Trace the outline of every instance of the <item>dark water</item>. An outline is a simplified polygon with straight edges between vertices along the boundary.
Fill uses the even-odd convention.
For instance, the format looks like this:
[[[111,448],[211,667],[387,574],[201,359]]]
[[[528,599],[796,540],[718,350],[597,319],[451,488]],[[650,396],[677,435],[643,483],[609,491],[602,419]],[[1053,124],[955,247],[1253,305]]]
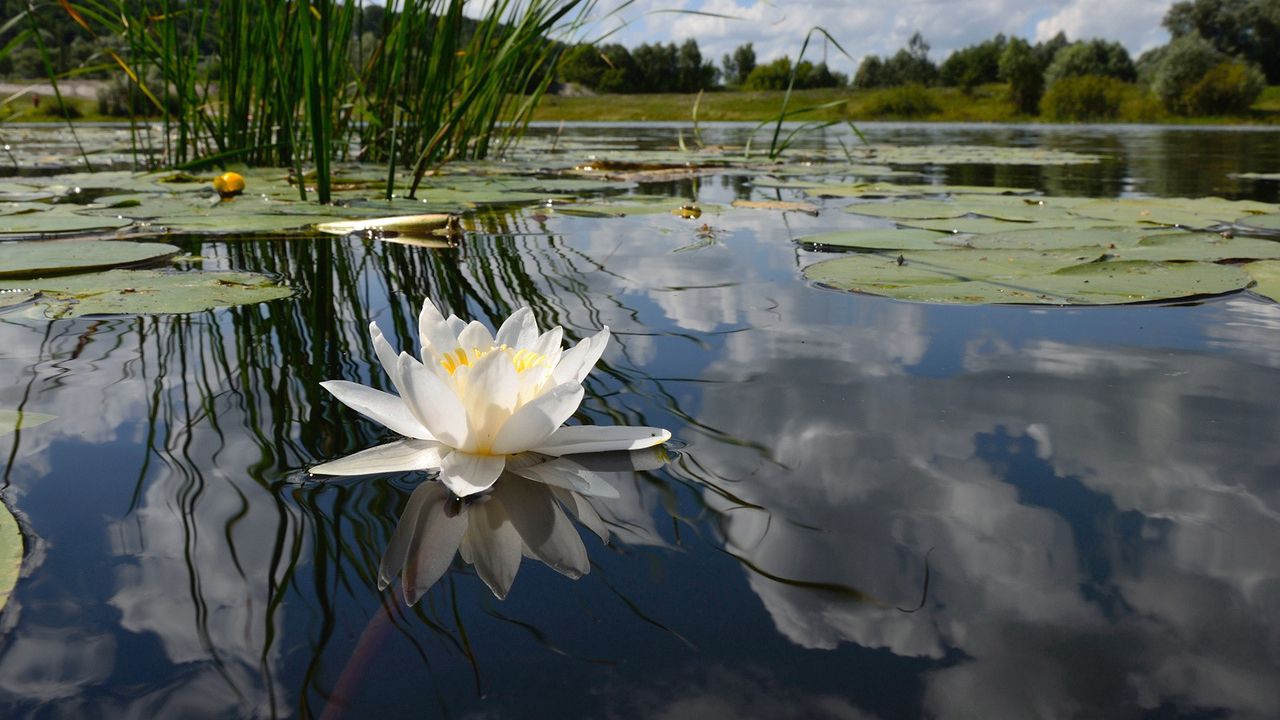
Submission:
[[[821,256],[798,249],[791,237],[855,222],[836,210],[816,218],[739,210],[690,222],[666,215],[611,220],[492,215],[459,251],[435,251],[365,240],[186,241],[210,266],[274,272],[300,291],[289,300],[191,315],[40,321],[15,313],[0,314],[0,406],[57,415],[56,421],[1,437],[4,495],[29,534],[27,570],[0,618],[0,715],[7,717],[438,717],[779,718],[1278,717],[1280,700],[1280,306],[1244,293],[1200,303],[1118,308],[944,307],[902,303],[808,287],[799,270]],[[578,338],[609,324],[615,339],[589,381],[580,421],[667,426],[683,446],[666,467],[623,478],[619,497],[600,506],[618,536],[608,546],[584,529],[592,572],[575,581],[526,559],[507,600],[499,601],[461,560],[414,608],[376,585],[379,559],[419,476],[408,474],[312,482],[304,468],[392,437],[339,405],[316,384],[335,377],[386,387],[364,329],[374,319],[399,348],[416,344],[416,310],[426,295],[450,311],[496,323],[521,304]],[[1029,185],[1057,194],[1219,195],[1275,201],[1280,183],[1231,179],[1227,173],[1280,169],[1280,133],[1162,129],[873,126],[873,140],[1030,145],[1107,154],[1100,166],[929,167],[926,173],[945,182]],[[696,194],[706,204],[750,195],[743,178],[726,176],[639,190]],[[670,127],[574,129],[584,144],[671,143]],[[728,142],[738,130],[709,128]]]

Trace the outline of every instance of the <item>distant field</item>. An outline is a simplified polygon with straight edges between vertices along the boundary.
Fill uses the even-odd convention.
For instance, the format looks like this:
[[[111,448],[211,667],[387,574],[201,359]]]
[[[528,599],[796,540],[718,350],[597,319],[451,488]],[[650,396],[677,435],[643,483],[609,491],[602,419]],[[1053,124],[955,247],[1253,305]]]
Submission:
[[[968,94],[957,88],[927,88],[916,96],[904,96],[900,89],[872,90],[832,89],[793,91],[789,109],[820,108],[794,117],[798,120],[912,120],[966,122],[1011,122],[1042,121],[1040,117],[1017,114],[1002,84],[981,85]],[[697,95],[669,94],[615,94],[577,97],[548,96],[535,113],[536,121],[691,121]],[[1280,123],[1280,86],[1268,87],[1247,117],[1188,118],[1168,114],[1138,86],[1129,86],[1117,122],[1264,124]],[[782,109],[783,92],[704,92],[696,113],[698,121],[763,121],[775,118]]]

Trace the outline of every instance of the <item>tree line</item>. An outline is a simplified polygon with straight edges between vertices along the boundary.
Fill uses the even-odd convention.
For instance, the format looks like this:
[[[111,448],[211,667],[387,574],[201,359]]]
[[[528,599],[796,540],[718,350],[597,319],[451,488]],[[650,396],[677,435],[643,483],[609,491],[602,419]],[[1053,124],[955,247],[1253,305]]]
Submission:
[[[781,90],[793,82],[795,88],[848,87],[868,89],[910,86],[949,86],[969,92],[983,84],[1006,83],[1010,97],[1021,113],[1038,114],[1044,102],[1097,103],[1103,118],[1117,101],[1119,85],[1138,84],[1149,89],[1169,111],[1187,114],[1226,114],[1246,110],[1266,84],[1280,84],[1280,0],[1181,0],[1170,7],[1161,22],[1171,35],[1170,42],[1133,58],[1121,44],[1100,39],[1070,41],[1064,34],[1036,43],[1002,34],[953,52],[939,64],[930,59],[930,45],[918,32],[893,56],[865,56],[852,78],[830,70],[824,62],[796,61],[787,56],[760,65],[751,42],[723,56],[718,66],[703,56],[696,42],[643,44],[630,50],[619,44],[574,46],[564,56],[558,73],[561,80],[603,93],[691,92],[716,89]]]

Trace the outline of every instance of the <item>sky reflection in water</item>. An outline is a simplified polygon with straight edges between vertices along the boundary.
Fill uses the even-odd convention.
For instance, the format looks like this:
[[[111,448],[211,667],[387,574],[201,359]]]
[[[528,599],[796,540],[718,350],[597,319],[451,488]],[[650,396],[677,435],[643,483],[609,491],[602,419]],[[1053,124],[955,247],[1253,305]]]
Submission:
[[[499,218],[457,254],[354,241],[191,244],[222,266],[275,271],[302,290],[295,300],[183,317],[84,319],[48,324],[10,313],[0,317],[0,404],[56,415],[58,420],[5,437],[5,495],[36,540],[25,577],[0,619],[0,703],[6,716],[335,716],[850,717],[1208,716],[1273,717],[1280,713],[1280,564],[1280,448],[1280,306],[1242,295],[1186,306],[1079,309],[928,307],[806,287],[797,270],[817,258],[789,241],[809,231],[874,222],[828,211],[820,217],[741,211],[688,221],[662,216],[619,220]],[[609,324],[615,339],[587,386],[584,421],[668,427],[685,446],[668,466],[611,478],[621,494],[580,529],[590,572],[575,582],[538,563],[524,562],[506,601],[498,601],[472,567],[459,561],[410,609],[395,586],[379,593],[379,568],[402,512],[432,490],[413,475],[310,481],[305,467],[391,438],[338,406],[316,384],[334,376],[387,388],[364,331],[376,319],[396,346],[413,346],[416,311],[425,292],[450,311],[495,322],[523,303],[576,338]],[[949,181],[1080,185],[1091,171],[1094,193],[1211,191],[1234,181],[1175,162],[1170,131],[1102,138],[1066,132],[1065,145],[1137,145],[1141,159],[1089,169],[934,169]],[[1238,137],[1224,133],[1196,145],[1222,148],[1211,168],[1277,157],[1274,137],[1237,150]],[[751,190],[736,177],[700,180],[701,201],[724,203]],[[1274,200],[1272,186],[1234,191]]]

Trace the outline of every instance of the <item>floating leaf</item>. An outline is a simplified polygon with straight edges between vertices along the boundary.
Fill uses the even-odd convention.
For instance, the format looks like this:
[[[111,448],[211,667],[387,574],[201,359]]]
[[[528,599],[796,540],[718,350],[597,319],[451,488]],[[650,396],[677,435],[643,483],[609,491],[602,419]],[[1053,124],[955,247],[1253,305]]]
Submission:
[[[1280,303],[1280,261],[1272,260],[1266,260],[1246,264],[1241,267],[1246,272],[1256,281],[1256,285],[1249,289],[1253,292],[1271,299]]]
[[[800,212],[815,216],[819,214],[819,207],[808,202],[794,202],[774,200],[755,201],[738,199],[731,202],[732,207],[739,208],[759,209]]]
[[[40,413],[18,410],[0,409],[0,436],[8,434],[18,429],[35,427],[55,419],[57,416]]]
[[[906,227],[928,229],[942,232],[983,234],[1007,232],[1028,227],[1027,223],[1009,221],[992,218],[959,217],[950,219],[928,220],[909,220],[899,221],[899,225]],[[1062,221],[1060,228],[1079,227],[1109,226],[1115,223],[1098,219],[1076,218]]]
[[[1234,221],[1234,224],[1247,227],[1268,230],[1275,230],[1280,231],[1280,213],[1277,214],[1253,215],[1240,218]]]
[[[447,214],[426,214],[420,215],[386,217],[361,220],[332,222],[318,224],[315,229],[321,232],[337,235],[347,235],[351,233],[373,230],[388,232],[415,233],[419,234],[443,227],[449,222],[451,216]]]
[[[1250,238],[1230,238],[1214,233],[1176,232],[1146,236],[1133,247],[1120,247],[1108,253],[1118,259],[1156,261],[1214,261],[1248,259],[1280,259],[1280,242]]]
[[[1251,201],[1230,201],[1219,198],[1124,198],[1115,200],[1096,200],[1075,206],[1071,212],[1082,216],[1105,219],[1131,224],[1150,224],[1199,229],[1230,223],[1232,219],[1248,213],[1275,212],[1275,206]]]
[[[32,212],[6,216],[0,226],[0,236],[37,236],[111,230],[128,226],[132,221],[126,218],[99,216],[75,213],[60,206],[56,206],[52,209],[40,212]]]
[[[24,552],[24,545],[21,530],[13,514],[4,503],[0,501],[0,611],[4,608],[10,598],[20,576]]]
[[[981,249],[1018,249],[1053,250],[1092,247],[1109,250],[1117,248],[1136,246],[1144,236],[1151,234],[1152,230],[1145,230],[1107,226],[1095,227],[1050,227],[1018,225],[1003,225],[1002,228],[1017,228],[1005,231],[972,235],[965,238],[966,246]],[[1083,222],[1092,223],[1096,221],[1088,220]]]
[[[144,243],[121,241],[76,240],[0,242],[0,278],[31,277],[71,273],[143,263],[173,256],[181,250],[177,246],[161,243]]]
[[[1241,289],[1251,281],[1239,268],[1205,263],[1087,262],[1087,257],[1072,253],[1030,253],[1021,250],[995,254],[969,250],[904,253],[901,259],[885,254],[848,255],[814,264],[803,272],[812,281],[835,288],[908,300],[947,303],[1118,304],[1215,294]]]
[[[32,299],[36,296],[35,292],[24,289],[14,289],[12,290],[0,291],[0,309],[16,306],[26,302]]]
[[[867,229],[863,230],[839,231],[797,238],[796,242],[809,245],[848,248],[898,250],[925,250],[938,249],[948,242],[954,240],[954,236],[933,231],[916,229]]]
[[[40,291],[38,303],[46,306],[49,314],[58,317],[111,314],[145,314],[192,313],[213,308],[262,302],[291,296],[292,291],[263,275],[243,272],[165,272],[150,270],[125,270],[118,269],[98,273],[34,280],[0,281],[0,289],[19,288]]]
[[[969,211],[956,204],[939,200],[903,200],[883,203],[854,203],[843,208],[846,212],[875,217],[902,219],[941,219],[962,217]]]
[[[1269,173],[1247,172],[1245,173],[1233,173],[1229,174],[1230,177],[1255,180],[1275,180],[1280,181],[1280,173]]]

